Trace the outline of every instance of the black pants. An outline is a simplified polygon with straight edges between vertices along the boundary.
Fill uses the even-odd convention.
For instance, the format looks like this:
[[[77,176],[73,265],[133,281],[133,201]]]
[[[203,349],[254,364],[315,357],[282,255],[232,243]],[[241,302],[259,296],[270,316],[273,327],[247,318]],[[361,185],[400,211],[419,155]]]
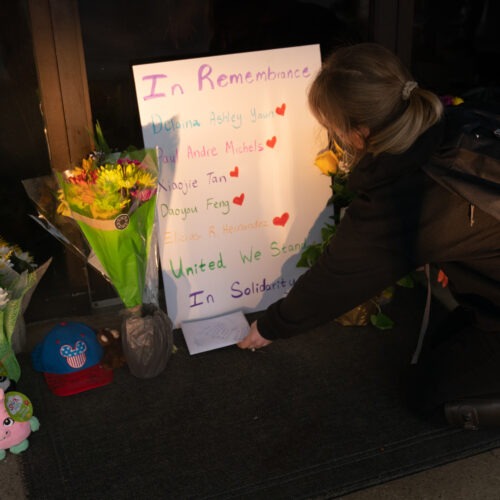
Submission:
[[[410,405],[415,411],[427,417],[444,418],[443,408],[446,403],[469,398],[494,397],[500,398],[500,332],[485,332],[474,326],[473,318],[461,308],[457,308],[426,338],[418,364],[413,369],[410,379],[411,386],[409,391]]]

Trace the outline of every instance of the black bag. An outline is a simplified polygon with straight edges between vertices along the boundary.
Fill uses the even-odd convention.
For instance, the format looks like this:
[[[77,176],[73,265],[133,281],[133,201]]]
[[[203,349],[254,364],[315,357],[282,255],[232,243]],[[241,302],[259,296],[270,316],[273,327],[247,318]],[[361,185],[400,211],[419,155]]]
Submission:
[[[459,106],[447,108],[445,112],[447,125],[444,140],[438,151],[431,158],[430,162],[423,167],[424,171],[437,182],[446,188],[468,200],[471,205],[471,226],[473,222],[474,206],[476,206],[500,220],[500,112],[493,110],[493,105],[488,106],[483,103],[472,105],[463,104]]]

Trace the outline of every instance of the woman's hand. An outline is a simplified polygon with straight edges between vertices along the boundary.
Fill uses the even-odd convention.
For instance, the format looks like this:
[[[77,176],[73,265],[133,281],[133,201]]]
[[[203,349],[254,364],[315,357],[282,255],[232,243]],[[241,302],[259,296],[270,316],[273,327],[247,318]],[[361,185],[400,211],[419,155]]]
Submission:
[[[264,347],[270,344],[272,341],[268,340],[261,336],[258,330],[256,320],[251,325],[250,330],[246,337],[236,345],[242,349],[249,349],[253,351],[260,348]]]

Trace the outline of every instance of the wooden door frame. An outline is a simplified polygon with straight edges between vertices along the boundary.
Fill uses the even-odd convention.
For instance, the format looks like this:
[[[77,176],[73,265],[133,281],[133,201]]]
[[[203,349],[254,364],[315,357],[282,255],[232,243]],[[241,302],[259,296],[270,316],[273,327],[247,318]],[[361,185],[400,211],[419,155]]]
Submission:
[[[409,69],[411,67],[412,33],[414,14],[414,0],[371,0],[370,5],[370,16],[371,34],[374,41],[382,44],[394,52]]]
[[[32,36],[34,57],[37,72],[40,103],[51,168],[57,171],[63,171],[80,162],[93,148],[92,138],[90,132],[92,128],[92,118],[77,0],[28,0],[28,5]],[[87,313],[91,307],[91,299],[89,289],[87,263],[70,251],[65,251],[65,264],[70,289],[68,292],[72,313]],[[67,309],[67,303],[61,306]]]

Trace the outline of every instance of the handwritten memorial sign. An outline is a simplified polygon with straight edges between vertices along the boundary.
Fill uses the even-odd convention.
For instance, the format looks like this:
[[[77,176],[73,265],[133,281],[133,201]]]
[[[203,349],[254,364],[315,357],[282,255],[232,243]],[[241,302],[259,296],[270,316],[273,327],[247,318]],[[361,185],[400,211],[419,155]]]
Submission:
[[[307,104],[307,90],[321,64],[319,45],[298,47],[135,65],[133,70],[145,147],[157,148],[160,170],[157,209],[160,255],[168,312],[177,327],[182,321],[206,318],[237,310],[248,312],[261,310],[287,293],[304,269],[295,267],[304,246],[320,239],[320,227],[331,212],[325,207],[330,194],[329,182],[313,165],[317,152],[326,145],[326,139],[310,113]]]

